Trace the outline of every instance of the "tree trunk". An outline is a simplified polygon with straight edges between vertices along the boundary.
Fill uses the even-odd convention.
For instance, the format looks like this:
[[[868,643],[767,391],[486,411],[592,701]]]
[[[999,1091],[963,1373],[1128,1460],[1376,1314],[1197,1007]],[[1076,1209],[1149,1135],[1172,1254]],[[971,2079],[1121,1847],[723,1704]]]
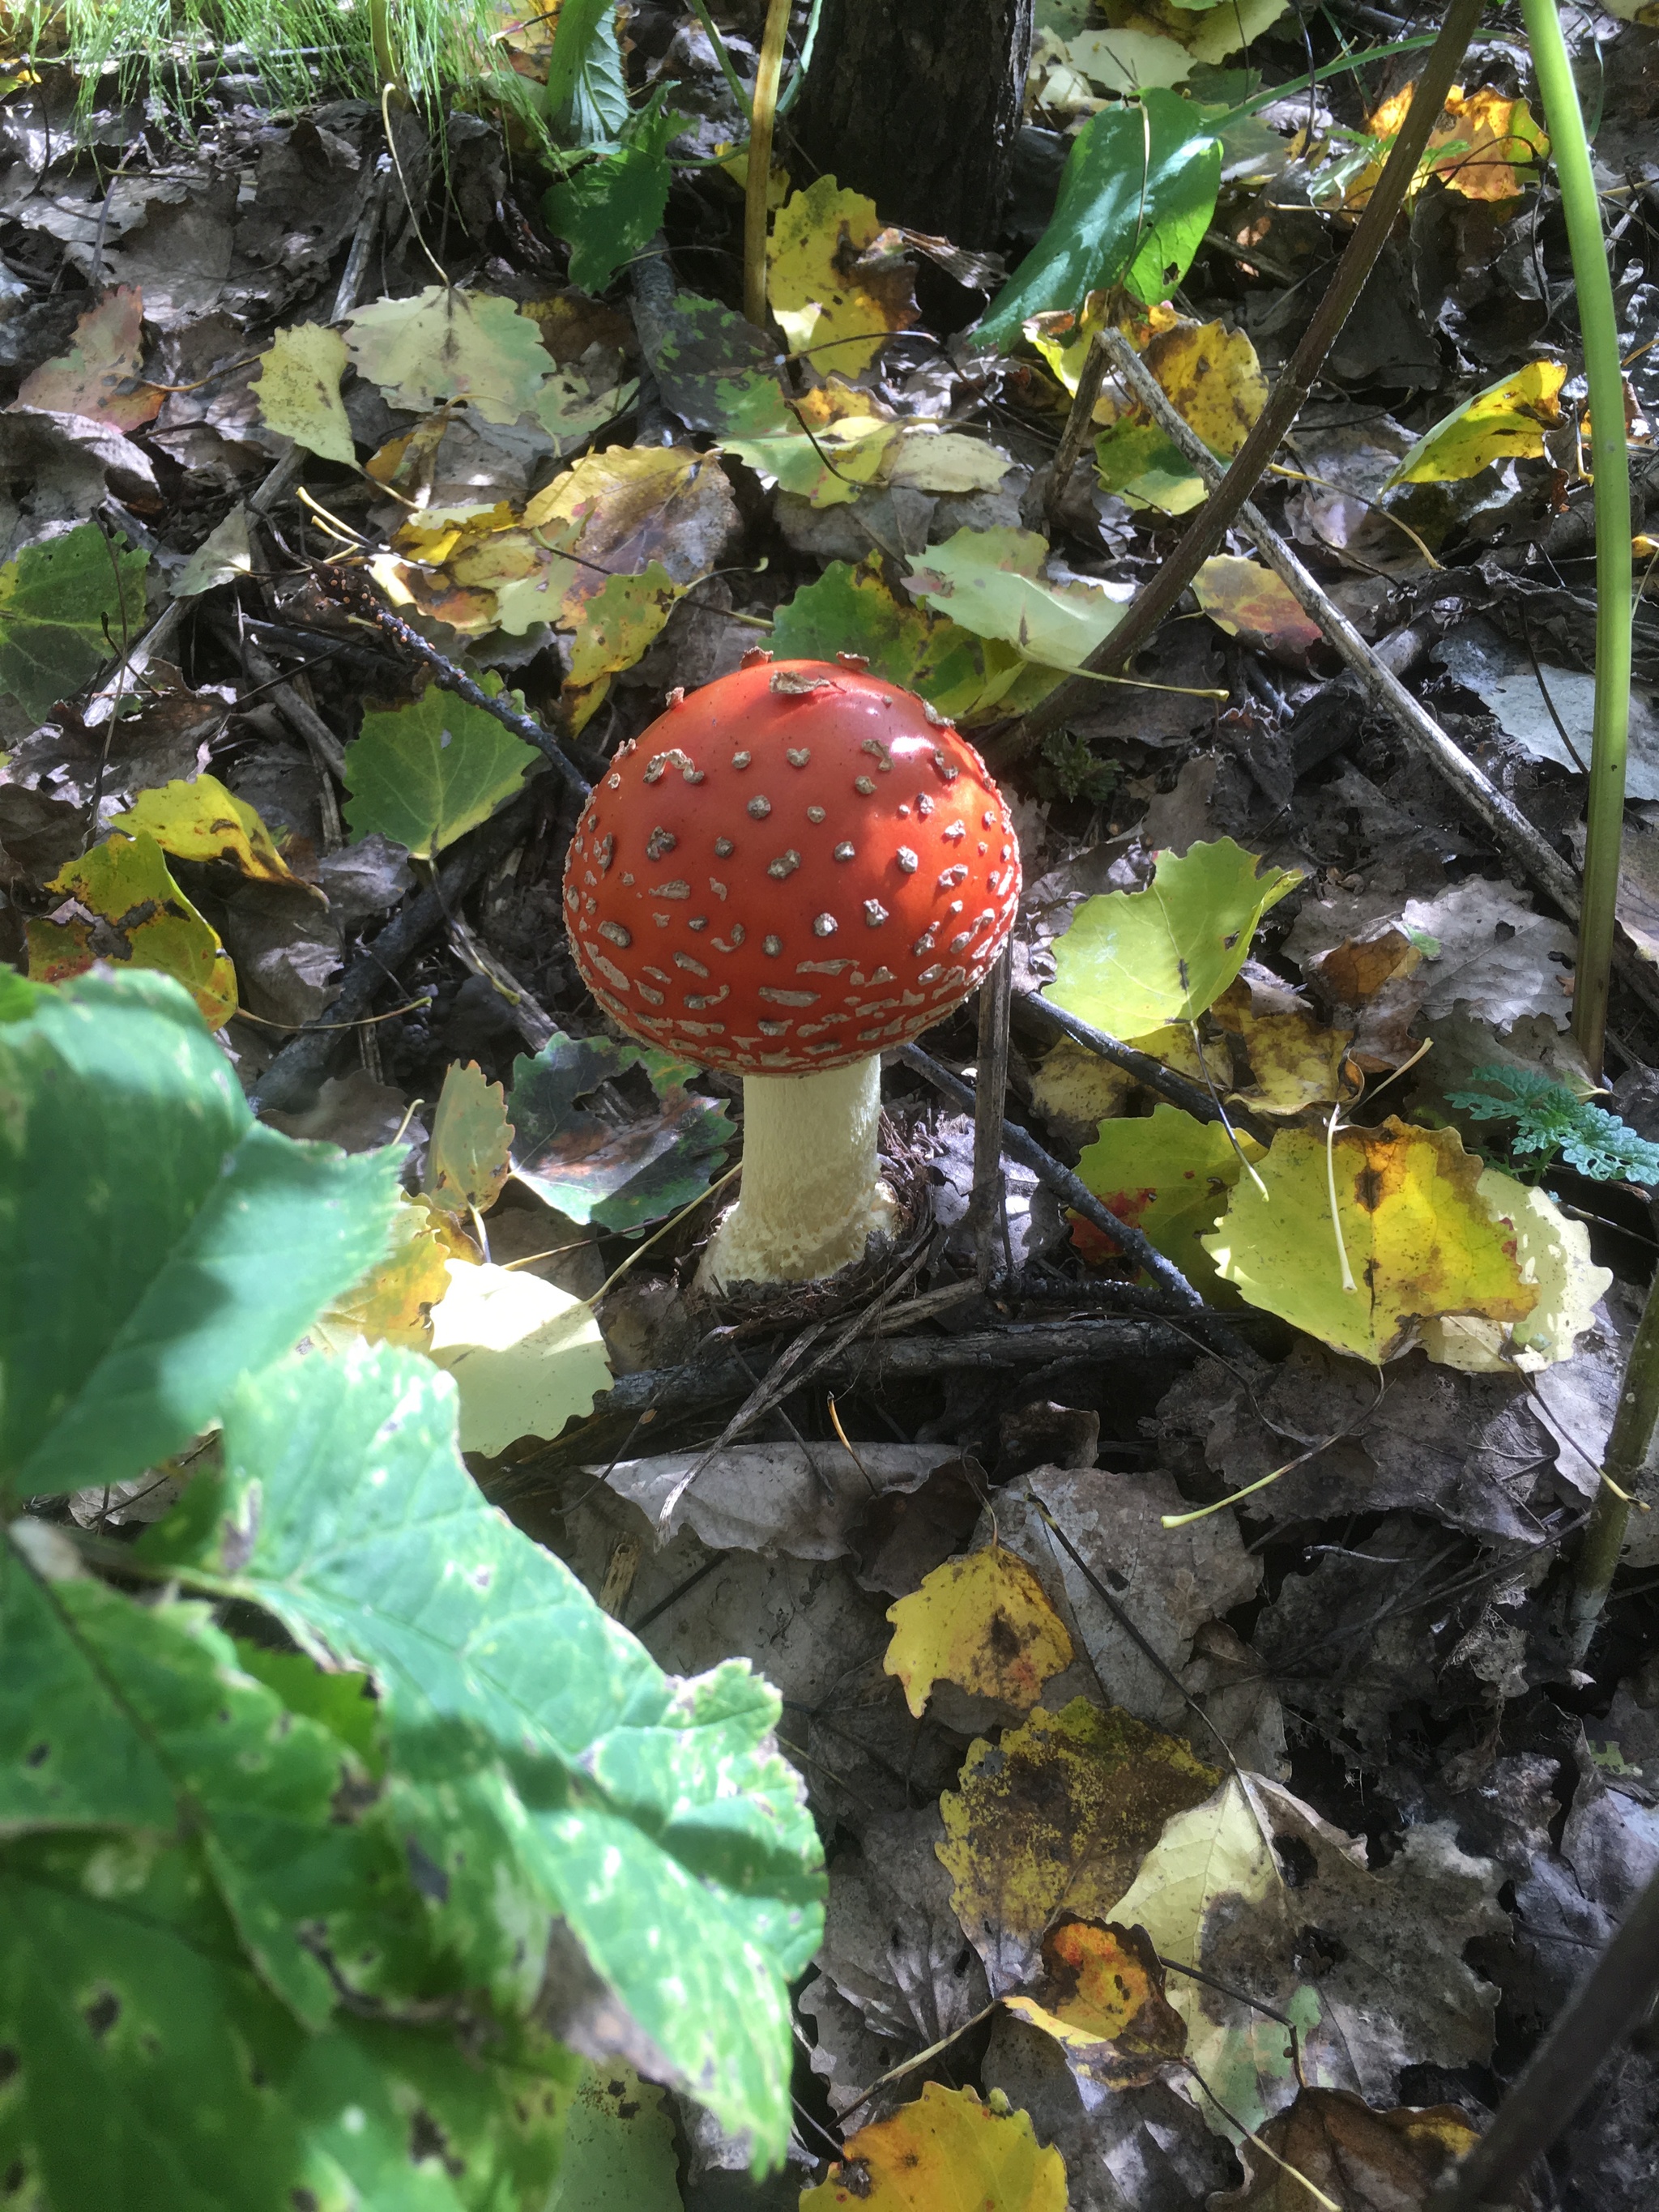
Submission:
[[[1034,0],[824,0],[818,35],[796,128],[796,141],[815,168],[872,198],[883,220],[981,249],[993,244],[1008,185],[1032,36]]]

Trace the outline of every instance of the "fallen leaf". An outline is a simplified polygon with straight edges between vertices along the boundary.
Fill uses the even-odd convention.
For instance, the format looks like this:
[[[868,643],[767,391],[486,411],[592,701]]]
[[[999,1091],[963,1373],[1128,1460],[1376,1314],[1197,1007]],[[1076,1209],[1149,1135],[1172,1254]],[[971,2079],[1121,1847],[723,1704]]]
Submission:
[[[313,886],[300,886],[258,811],[230,793],[215,776],[204,773],[190,780],[176,781],[141,792],[130,809],[110,818],[111,829],[135,837],[146,832],[173,858],[199,863],[226,862],[248,880],[300,887],[319,897]]]
[[[313,1322],[309,1334],[336,1352],[357,1336],[424,1352],[430,1343],[430,1313],[449,1290],[448,1261],[457,1255],[435,1226],[434,1213],[426,1204],[401,1197],[392,1213],[388,1254],[367,1276]]]
[[[896,443],[890,448],[886,482],[945,495],[959,495],[996,489],[1013,464],[1011,456],[987,442],[960,432],[939,430],[928,425],[902,424]]]
[[[656,562],[676,585],[684,586],[720,566],[738,520],[731,489],[717,459],[680,447],[613,447],[585,456],[532,500],[522,515],[523,529],[579,556],[558,586],[557,610],[544,617],[575,629],[586,619],[586,603],[604,589],[608,575],[639,575]]]
[[[1319,626],[1308,617],[1282,580],[1253,556],[1216,556],[1204,561],[1191,585],[1200,608],[1229,635],[1243,635],[1300,663],[1323,636]]]
[[[33,369],[19,387],[14,406],[42,410],[100,421],[130,434],[153,420],[163,403],[164,392],[140,381],[143,356],[143,295],[134,287],[118,287],[106,294],[77,321],[70,352]]]
[[[1182,1741],[1134,1721],[1117,1707],[1103,1711],[1079,1697],[1054,1714],[1037,1707],[1024,1725],[1005,1731],[997,1747],[980,1738],[971,1745],[957,1791],[940,1798],[945,1835],[938,1855],[953,1880],[952,1902],[964,1931],[982,1957],[994,1995],[1023,1987],[1039,1972],[1041,1936],[1060,1911],[1091,1918],[1126,1917],[1109,1912],[1171,1814],[1209,1797],[1219,1777]]]
[[[1066,1011],[1118,1037],[1139,1036],[1175,1020],[1191,1022],[1210,1007],[1238,974],[1249,953],[1251,939],[1263,915],[1303,879],[1297,872],[1273,868],[1260,873],[1261,862],[1230,839],[1193,845],[1183,856],[1160,852],[1152,884],[1141,892],[1114,892],[1085,899],[1054,947],[1058,975],[1043,994]]]
[[[508,424],[533,406],[551,365],[535,322],[508,299],[436,284],[410,298],[382,300],[356,310],[346,325],[350,355],[360,374],[378,386],[390,404],[426,413],[446,400],[467,399],[490,422]]]
[[[743,1550],[816,1560],[836,1559],[855,1547],[860,1515],[870,1509],[897,1510],[914,1504],[949,1447],[860,1441],[855,1455],[838,1443],[804,1444],[786,1441],[725,1445],[710,1460],[706,1448],[593,1465],[587,1471],[641,1510],[663,1543],[687,1526],[709,1550]],[[975,1498],[957,1540],[970,1534],[979,1510]],[[700,1467],[695,1483],[686,1479]]]
[[[596,1393],[609,1389],[611,1376],[600,1332],[589,1306],[527,1272],[452,1260],[447,1264],[449,1290],[431,1311],[429,1357],[454,1378],[459,1395],[459,1441],[462,1449],[494,1457],[521,1437],[556,1437],[569,1420],[589,1413]]]
[[[1467,94],[1462,86],[1452,86],[1431,131],[1413,184],[1413,194],[1432,176],[1454,192],[1471,200],[1500,203],[1518,198],[1525,186],[1519,170],[1534,167],[1548,155],[1549,141],[1533,117],[1525,99],[1507,97],[1493,87],[1482,87]],[[1410,112],[1414,88],[1409,82],[1369,115],[1366,129],[1382,143],[1379,151],[1384,158]],[[1363,208],[1381,174],[1381,158],[1367,167],[1346,197],[1347,207]]]
[[[1004,2006],[1060,2043],[1070,2065],[1093,2080],[1119,2090],[1144,2086],[1155,2078],[1164,2065],[1182,2057],[1187,2039],[1185,2024],[1164,1996],[1164,1976],[1146,1931],[1065,1914],[1044,1935],[1042,1946],[1042,1975],[1031,1990],[1005,1996]]]
[[[1222,1273],[1252,1304],[1273,1312],[1335,1348],[1377,1364],[1397,1356],[1419,1340],[1422,1323],[1440,1316],[1476,1315],[1498,1322],[1522,1322],[1539,1302],[1538,1289],[1524,1281],[1508,1225],[1495,1220],[1475,1193],[1483,1166],[1453,1129],[1418,1129],[1392,1116],[1377,1129],[1343,1128],[1328,1151],[1322,1134],[1301,1129],[1279,1132],[1258,1170],[1266,1195],[1248,1178],[1237,1183],[1218,1229],[1201,1240]],[[1353,1288],[1345,1289],[1332,1212],[1332,1188]]]
[[[659,562],[653,561],[639,575],[614,575],[605,580],[599,590],[583,598],[561,707],[574,733],[580,731],[605,696],[610,676],[635,665],[659,635],[682,594],[682,586],[672,580]]]
[[[1310,2183],[1349,2212],[1423,2212],[1435,2184],[1480,2138],[1463,2112],[1455,2106],[1377,2110],[1348,2091],[1310,2087],[1300,2090],[1291,2106],[1264,2124],[1259,2147],[1248,2140],[1238,2146],[1246,2184],[1210,2197],[1211,2212],[1308,2212]]]
[[[346,343],[336,331],[321,325],[303,323],[276,332],[252,386],[266,427],[289,437],[320,458],[355,469],[357,465],[355,441],[340,393],[340,380],[351,358]]]
[[[1453,1316],[1425,1323],[1421,1338],[1430,1358],[1468,1371],[1534,1373],[1573,1356],[1577,1337],[1595,1324],[1597,1306],[1614,1280],[1611,1271],[1593,1264],[1589,1229],[1583,1221],[1569,1219],[1547,1190],[1524,1185],[1497,1168],[1487,1167],[1476,1184],[1476,1196],[1492,1219],[1511,1235],[1522,1282],[1537,1285],[1537,1302],[1525,1318],[1508,1325],[1478,1316]]]
[[[362,735],[345,750],[344,781],[350,795],[343,811],[356,840],[378,832],[405,847],[413,857],[425,860],[490,816],[540,763],[537,751],[484,711],[433,684],[418,699],[394,710],[372,709],[363,716]]]
[[[831,372],[824,384],[798,400],[777,429],[766,433],[728,435],[724,448],[737,454],[763,478],[821,508],[855,500],[861,488],[884,477],[901,436],[900,423],[866,392]]]
[[[1218,2100],[1198,2100],[1209,2126],[1233,2139],[1293,2100],[1297,2087],[1286,2019],[1296,2025],[1307,2080],[1370,2095],[1390,2095],[1401,2064],[1468,2064],[1489,2055],[1498,1991],[1463,1963],[1462,1947],[1476,1935],[1507,1923],[1495,1900],[1502,1870],[1460,1850],[1449,1823],[1410,1826],[1399,1853],[1379,1872],[1369,1871],[1364,1845],[1328,1825],[1279,1785],[1256,1775],[1231,1776],[1206,1802],[1175,1814],[1109,1917],[1144,1927],[1161,1960],[1200,1969],[1210,1983],[1172,1973],[1167,1993],[1188,2026],[1188,2060]]]
[[[514,1062],[507,1109],[516,1132],[512,1171],[550,1206],[573,1221],[626,1233],[681,1209],[704,1193],[733,1133],[724,1103],[688,1091],[696,1066],[669,1054],[632,1042],[618,1044],[602,1036],[577,1040],[556,1032],[535,1056],[522,1056]],[[657,1110],[623,1124],[580,1103],[603,1084],[637,1067],[656,1093]]]
[[[144,626],[144,579],[149,556],[87,522],[58,537],[27,546],[0,569],[0,690],[15,698],[33,721],[43,720],[59,700],[73,696]]]
[[[251,573],[253,562],[246,507],[240,502],[210,534],[171,578],[169,590],[174,598],[195,597],[222,583],[235,581]]]
[[[768,249],[768,300],[793,354],[803,355],[821,375],[833,369],[847,379],[856,378],[874,361],[889,334],[912,325],[917,319],[909,271],[902,266],[878,272],[858,267],[860,257],[883,228],[873,202],[822,175],[805,191],[793,192],[775,219]]]
[[[1545,434],[1560,422],[1559,396],[1568,373],[1565,363],[1537,361],[1479,392],[1431,428],[1410,450],[1388,479],[1384,489],[1405,483],[1456,481],[1472,477],[1495,462],[1509,459],[1539,459],[1546,454]]]
[[[1243,975],[1211,1008],[1212,1020],[1241,1042],[1248,1060],[1249,1082],[1229,1091],[1229,1097],[1260,1115],[1295,1115],[1312,1105],[1331,1104],[1351,1091],[1342,1073],[1355,1033],[1321,1024],[1305,1002],[1285,989],[1261,994],[1265,1002],[1258,1006],[1256,989]]]
[[[507,1176],[514,1130],[505,1114],[502,1085],[488,1081],[476,1062],[453,1062],[447,1068],[434,1116],[422,1187],[433,1206],[445,1213],[485,1212],[496,1199]]]
[[[1158,426],[1124,421],[1103,432],[1095,443],[1096,470],[1102,489],[1121,495],[1132,507],[1150,507],[1170,515],[1187,514],[1208,498],[1208,486],[1172,440]]]
[[[117,834],[64,867],[46,887],[51,894],[83,910],[64,920],[30,918],[27,924],[29,978],[40,982],[58,982],[105,960],[163,972],[177,978],[191,993],[210,1028],[219,1030],[237,1009],[235,972],[216,933],[179,889],[168,871],[161,847],[148,834],[129,838]]]
[[[1022,1713],[1036,1705],[1044,1681],[1071,1665],[1072,1642],[1031,1569],[995,1540],[963,1558],[947,1560],[927,1575],[918,1589],[888,1609],[887,1618],[895,1631],[883,1664],[902,1685],[912,1715],[921,1717],[935,1681],[943,1678],[975,1694],[1000,1699]]]
[[[975,635],[1012,645],[1020,656],[1048,669],[1076,669],[1115,627],[1122,612],[1124,590],[1074,578],[1056,585],[1043,575],[1048,542],[1036,532],[1008,528],[975,529],[965,526],[912,562],[905,580],[908,591]]]
[[[1267,1148],[1243,1131],[1231,1139],[1220,1123],[1202,1123],[1176,1107],[1160,1103],[1151,1115],[1102,1121],[1096,1140],[1083,1151],[1076,1168],[1080,1179],[1115,1217],[1139,1229],[1157,1249],[1208,1292],[1216,1266],[1199,1240],[1213,1228],[1227,1204],[1227,1194],[1244,1170],[1244,1162],[1262,1158]],[[1073,1216],[1072,1239],[1091,1264],[1122,1257],[1092,1224]]]
[[[793,422],[775,372],[779,357],[774,341],[719,302],[679,289],[662,310],[639,308],[641,339],[665,403],[689,428],[712,432],[722,437],[763,437],[787,432]]]
[[[800,2212],[826,2212],[857,2203],[870,2212],[940,2212],[945,2206],[973,2207],[973,2212],[1066,2212],[1066,2166],[1058,2151],[1040,2147],[1027,2114],[1014,2112],[995,2090],[985,2104],[970,2087],[953,2090],[930,2081],[919,2100],[847,2139],[844,2159],[831,2164],[824,2181],[800,2193]]]

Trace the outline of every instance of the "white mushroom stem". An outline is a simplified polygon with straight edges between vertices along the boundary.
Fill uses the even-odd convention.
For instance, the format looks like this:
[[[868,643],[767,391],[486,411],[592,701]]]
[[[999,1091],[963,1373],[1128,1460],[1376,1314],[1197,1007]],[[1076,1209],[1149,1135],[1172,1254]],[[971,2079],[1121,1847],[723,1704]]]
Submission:
[[[861,1259],[871,1235],[891,1232],[897,1213],[896,1200],[878,1174],[877,1146],[880,1108],[879,1056],[806,1076],[745,1076],[743,1170],[739,1202],[720,1221],[703,1257],[698,1280],[716,1292],[736,1282],[817,1280]]]

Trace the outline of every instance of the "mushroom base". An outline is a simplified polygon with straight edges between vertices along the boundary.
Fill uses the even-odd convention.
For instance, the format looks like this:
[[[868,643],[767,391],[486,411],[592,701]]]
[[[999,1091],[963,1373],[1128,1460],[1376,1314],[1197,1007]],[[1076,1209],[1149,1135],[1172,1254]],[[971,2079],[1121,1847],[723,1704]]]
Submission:
[[[862,1259],[871,1236],[892,1233],[899,1212],[893,1194],[879,1177],[877,1147],[880,1111],[879,1056],[804,1076],[745,1076],[742,1192],[737,1205],[722,1218],[706,1250],[697,1275],[700,1286],[718,1292],[739,1281],[812,1281]]]

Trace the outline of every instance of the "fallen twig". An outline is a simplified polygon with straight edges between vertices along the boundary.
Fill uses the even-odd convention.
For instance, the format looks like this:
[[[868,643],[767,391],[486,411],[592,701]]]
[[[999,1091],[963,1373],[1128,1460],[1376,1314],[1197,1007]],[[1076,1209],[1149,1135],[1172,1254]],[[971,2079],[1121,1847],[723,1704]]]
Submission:
[[[1021,1015],[1054,1037],[1063,1036],[1115,1065],[1188,1114],[1205,1122],[1230,1122],[1234,1128],[1242,1128],[1266,1145],[1274,1133],[1245,1111],[1224,1112],[1215,1096],[1172,1071],[1153,1057],[1095,1027],[1037,994],[1020,991],[1015,997]]]

